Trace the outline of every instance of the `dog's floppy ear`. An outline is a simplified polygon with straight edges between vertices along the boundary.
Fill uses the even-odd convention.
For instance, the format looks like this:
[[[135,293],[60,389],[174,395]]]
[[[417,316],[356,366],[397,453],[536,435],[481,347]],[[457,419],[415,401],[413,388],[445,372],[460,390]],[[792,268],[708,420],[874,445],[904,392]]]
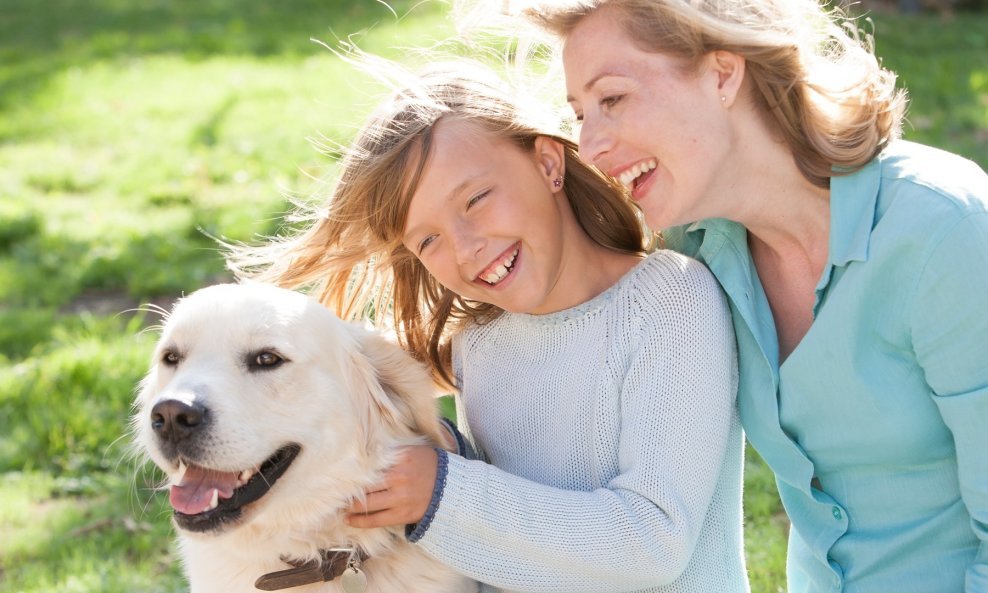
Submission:
[[[372,404],[385,422],[400,429],[405,428],[426,437],[432,445],[441,446],[444,442],[442,427],[439,420],[436,402],[437,389],[425,367],[413,358],[398,345],[375,333],[356,327],[355,335],[360,346],[361,352],[370,364],[373,375],[368,382]],[[368,422],[368,429],[373,430],[374,422]]]

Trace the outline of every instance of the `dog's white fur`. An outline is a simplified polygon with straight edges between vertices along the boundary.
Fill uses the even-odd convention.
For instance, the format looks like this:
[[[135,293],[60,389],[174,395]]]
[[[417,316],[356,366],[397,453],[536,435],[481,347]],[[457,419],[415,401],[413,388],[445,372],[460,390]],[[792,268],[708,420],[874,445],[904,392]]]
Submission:
[[[355,529],[344,524],[342,511],[389,467],[400,445],[442,442],[432,383],[424,368],[396,345],[374,332],[340,320],[312,299],[296,292],[251,283],[218,285],[202,289],[180,300],[166,320],[149,372],[140,385],[132,426],[136,445],[173,480],[178,479],[178,459],[166,456],[149,417],[156,403],[170,398],[205,406],[208,419],[197,458],[182,461],[226,472],[255,468],[288,442],[302,445],[301,453],[265,496],[245,507],[239,522],[200,534],[177,528],[180,553],[193,593],[255,592],[254,581],[263,574],[290,568],[281,557],[303,560],[318,558],[321,549],[357,546],[370,557],[361,565],[368,579],[368,592],[448,592],[475,591],[477,585],[442,565],[406,540],[401,529]],[[274,352],[286,362],[269,369],[252,368],[248,362],[260,352]],[[338,580],[288,589],[289,593],[341,592]]]

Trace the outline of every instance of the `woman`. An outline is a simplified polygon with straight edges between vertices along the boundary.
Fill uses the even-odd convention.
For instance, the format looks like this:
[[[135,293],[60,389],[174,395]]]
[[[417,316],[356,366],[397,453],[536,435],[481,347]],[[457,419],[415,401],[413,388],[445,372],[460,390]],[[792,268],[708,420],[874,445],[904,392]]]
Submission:
[[[589,0],[528,10],[528,16],[560,38],[569,102],[580,121],[580,155],[626,185],[653,228],[663,229],[668,246],[706,262],[729,296],[740,353],[739,408],[748,438],[776,474],[781,497],[792,523],[788,556],[788,591],[919,592],[988,590],[988,355],[981,343],[988,334],[984,297],[988,290],[988,179],[977,166],[956,156],[898,139],[905,97],[873,55],[813,0]]]

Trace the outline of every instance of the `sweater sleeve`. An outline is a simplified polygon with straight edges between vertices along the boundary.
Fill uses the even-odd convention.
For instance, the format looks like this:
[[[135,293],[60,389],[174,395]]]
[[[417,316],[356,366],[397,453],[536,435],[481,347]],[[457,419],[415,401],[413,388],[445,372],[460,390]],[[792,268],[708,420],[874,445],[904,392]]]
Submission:
[[[649,280],[626,315],[631,334],[610,339],[633,339],[620,394],[619,473],[603,487],[593,491],[562,490],[517,477],[484,463],[449,455],[445,490],[430,527],[419,543],[432,555],[475,579],[506,589],[560,592],[634,590],[671,583],[683,572],[691,558],[725,463],[737,463],[737,458],[726,454],[733,436],[737,438],[735,405],[736,359],[733,332],[725,300],[715,280],[703,266],[691,260],[675,283],[666,277]],[[656,301],[649,291],[660,291],[662,298]]]

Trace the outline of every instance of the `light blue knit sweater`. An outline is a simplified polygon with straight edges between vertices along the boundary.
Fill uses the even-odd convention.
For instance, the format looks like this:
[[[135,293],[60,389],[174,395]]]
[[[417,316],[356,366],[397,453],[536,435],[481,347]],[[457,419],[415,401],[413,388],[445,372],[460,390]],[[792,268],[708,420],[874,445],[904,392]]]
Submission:
[[[486,325],[470,327],[455,339],[454,367],[462,389],[459,399],[459,426],[490,464],[450,455],[442,498],[419,542],[431,555],[488,585],[487,591],[742,593],[748,590],[743,553],[741,498],[743,439],[735,408],[737,373],[733,330],[725,300],[716,281],[701,264],[669,251],[658,251],[647,258],[604,293],[572,309],[545,315],[507,314]]]

